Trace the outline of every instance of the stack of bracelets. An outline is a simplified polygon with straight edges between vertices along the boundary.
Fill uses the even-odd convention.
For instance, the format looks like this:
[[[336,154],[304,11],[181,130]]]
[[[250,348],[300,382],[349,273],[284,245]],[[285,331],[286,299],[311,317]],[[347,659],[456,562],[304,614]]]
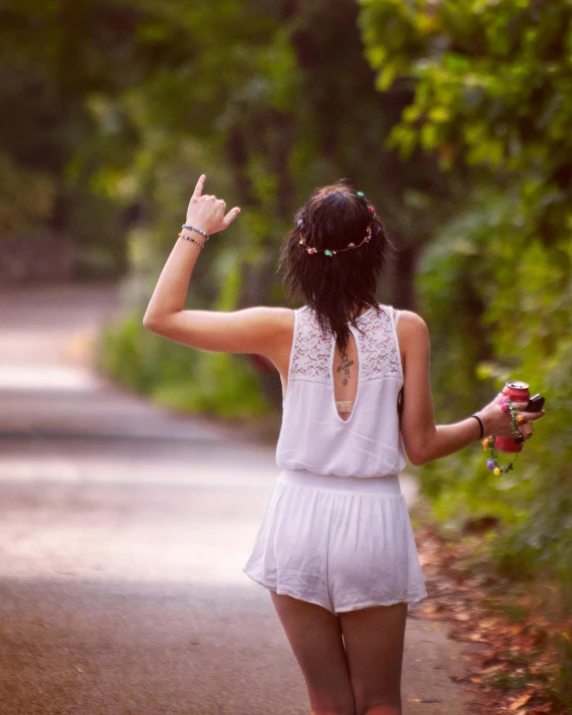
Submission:
[[[208,235],[202,230],[198,228],[191,226],[187,224],[183,224],[181,229],[187,229],[195,232],[203,236],[205,240],[201,241],[189,235],[185,235],[181,232],[178,233],[178,238],[182,238],[192,242],[199,246],[201,250],[204,248],[204,244],[209,240],[210,236]]]

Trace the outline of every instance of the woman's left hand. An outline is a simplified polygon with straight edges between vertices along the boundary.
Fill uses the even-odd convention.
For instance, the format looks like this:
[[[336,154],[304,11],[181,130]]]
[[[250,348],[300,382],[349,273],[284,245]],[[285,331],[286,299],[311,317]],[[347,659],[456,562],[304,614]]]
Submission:
[[[186,223],[191,226],[200,229],[209,235],[219,232],[227,228],[234,220],[240,212],[240,207],[235,207],[225,214],[226,210],[226,204],[222,199],[218,199],[213,195],[203,195],[202,192],[207,175],[202,174],[199,179],[189,203],[187,211]]]

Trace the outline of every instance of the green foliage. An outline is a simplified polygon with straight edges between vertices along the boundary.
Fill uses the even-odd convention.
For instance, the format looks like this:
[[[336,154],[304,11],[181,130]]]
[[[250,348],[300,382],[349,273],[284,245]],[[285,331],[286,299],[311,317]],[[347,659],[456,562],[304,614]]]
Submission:
[[[495,172],[506,172],[518,188],[524,220],[545,241],[553,241],[570,231],[570,158],[572,143],[568,130],[572,116],[572,8],[567,0],[556,0],[550,3],[532,3],[515,0],[430,3],[424,2],[401,3],[396,0],[364,0],[361,21],[369,59],[378,72],[378,80],[384,87],[396,82],[407,82],[414,90],[414,101],[403,113],[401,123],[393,130],[392,141],[406,153],[418,145],[438,152],[443,167],[447,168],[458,162],[483,166]]]
[[[491,548],[498,568],[518,578],[540,573],[556,578],[569,596],[572,579],[572,509],[568,472],[572,457],[572,393],[569,380],[572,373],[572,319],[569,307],[572,298],[571,185],[572,145],[567,128],[572,118],[572,69],[569,50],[572,45],[572,8],[569,2],[531,3],[519,0],[455,3],[399,2],[395,0],[362,0],[361,26],[370,62],[376,70],[379,87],[410,86],[413,96],[390,140],[406,155],[419,146],[437,155],[444,170],[464,167],[470,189],[458,211],[426,253],[421,264],[418,287],[434,342],[433,378],[440,414],[454,420],[479,406],[508,378],[524,380],[547,397],[548,416],[538,425],[536,438],[526,445],[515,471],[496,480],[484,467],[485,454],[458,454],[424,470],[424,483],[439,517],[457,525],[469,516],[495,514],[504,523]]]
[[[572,460],[572,394],[569,377],[572,372],[572,351],[569,306],[572,295],[569,246],[546,247],[525,229],[516,192],[499,197],[488,188],[445,230],[427,253],[418,278],[434,342],[433,379],[441,413],[451,419],[471,412],[508,379],[526,379],[533,391],[545,394],[550,415],[538,424],[536,438],[527,444],[516,471],[497,480],[484,469],[484,455],[459,454],[427,469],[427,489],[434,496],[436,513],[443,519],[461,521],[473,515],[493,514],[502,518],[505,526],[492,550],[500,569],[517,577],[549,569],[568,591],[571,585],[572,529],[572,503],[568,487],[568,466]]]
[[[240,356],[194,351],[184,346],[171,343],[143,328],[139,313],[125,321],[120,325],[108,328],[103,335],[100,351],[101,368],[113,378],[160,403],[178,410],[242,419],[262,415],[270,411],[270,405],[263,395],[257,377],[245,358]]]
[[[104,186],[109,177],[130,163],[136,137],[124,115],[91,111],[98,97],[114,97],[137,78],[139,65],[135,60],[133,39],[138,13],[121,4],[97,0],[70,4],[61,0],[54,0],[40,4],[7,0],[0,10],[0,44],[3,50],[0,59],[0,154],[2,161],[0,188],[0,233],[25,234],[31,230],[40,235],[53,233],[70,235],[78,243],[80,271],[94,275],[112,275],[122,270],[125,263],[125,205],[109,195]]]
[[[280,237],[290,227],[294,211],[317,185],[347,176],[365,190],[396,231],[401,243],[410,247],[411,262],[439,219],[429,197],[435,181],[445,204],[446,191],[433,161],[415,154],[410,164],[401,161],[399,173],[394,170],[397,154],[382,147],[406,100],[399,91],[381,98],[375,89],[373,73],[364,60],[359,33],[355,25],[358,7],[343,0],[312,6],[300,3],[290,8],[253,0],[221,0],[203,5],[182,1],[167,4],[150,0],[136,5],[140,15],[135,42],[137,60],[143,62],[152,54],[158,60],[148,64],[143,80],[115,94],[91,94],[87,107],[101,137],[109,137],[117,127],[130,127],[139,139],[131,165],[124,168],[106,161],[97,172],[97,188],[118,202],[141,202],[145,207],[145,221],[130,232],[129,247],[131,269],[129,292],[133,305],[139,308],[148,297],[180,223],[194,179],[205,167],[208,173],[208,190],[224,195],[229,205],[240,204],[244,210],[232,229],[209,243],[194,273],[189,296],[194,306],[226,310],[247,305],[285,301],[276,267]],[[412,271],[395,281],[398,303],[412,304]],[[342,94],[353,97],[351,111],[338,99]],[[392,183],[385,180],[388,170],[394,174]],[[391,287],[385,288],[384,297],[389,300]]]
[[[0,196],[0,237],[11,234],[27,234],[34,230],[38,223],[46,220],[52,213],[54,201],[54,186],[52,178],[44,173],[27,169],[17,165],[7,153],[0,153],[0,185],[2,189]]]

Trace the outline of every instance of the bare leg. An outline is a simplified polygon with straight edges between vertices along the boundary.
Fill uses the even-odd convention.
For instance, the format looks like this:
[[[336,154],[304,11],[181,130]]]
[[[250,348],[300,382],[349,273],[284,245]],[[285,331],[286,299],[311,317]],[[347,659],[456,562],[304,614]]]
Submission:
[[[333,614],[324,608],[301,600],[271,592],[273,603],[303,674],[308,690],[313,715],[355,715],[354,701],[344,646],[339,621]]]
[[[339,614],[348,660],[352,689],[354,694],[356,715],[401,715],[401,675],[407,608],[405,602],[393,605],[368,608]]]

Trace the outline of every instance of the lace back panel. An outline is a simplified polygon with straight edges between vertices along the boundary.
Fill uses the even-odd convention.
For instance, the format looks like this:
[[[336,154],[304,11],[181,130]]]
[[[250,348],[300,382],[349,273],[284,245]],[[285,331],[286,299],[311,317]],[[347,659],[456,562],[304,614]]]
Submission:
[[[393,323],[392,308],[388,306],[381,306],[379,315],[371,308],[356,319],[358,330],[350,326],[358,345],[360,360],[360,379],[366,382],[390,376],[402,377],[400,357]],[[328,384],[332,383],[331,361],[333,348],[333,336],[322,333],[315,314],[305,306],[299,310],[293,346],[289,380],[301,380]]]
[[[392,307],[380,305],[381,311],[378,315],[373,309],[359,316],[357,323],[361,331],[355,333],[358,342],[361,360],[361,379],[365,382],[392,376],[397,378],[402,376],[400,356],[393,321]]]

